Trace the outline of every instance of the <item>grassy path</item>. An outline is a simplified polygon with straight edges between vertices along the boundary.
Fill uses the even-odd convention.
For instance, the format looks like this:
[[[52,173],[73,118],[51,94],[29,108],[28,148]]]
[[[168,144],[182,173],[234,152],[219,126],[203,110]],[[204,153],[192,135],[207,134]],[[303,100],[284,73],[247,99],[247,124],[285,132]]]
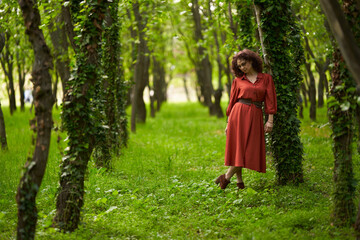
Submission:
[[[330,132],[326,116],[326,109],[320,109],[317,123],[312,123],[306,119],[302,122],[302,140],[305,150],[305,160],[304,164],[305,182],[299,186],[274,186],[275,172],[268,157],[268,173],[262,174],[247,170],[244,171],[244,180],[247,187],[244,191],[237,192],[235,181],[223,192],[212,181],[227,169],[223,165],[225,141],[224,129],[226,120],[208,116],[207,110],[196,103],[186,104],[166,104],[155,119],[148,119],[146,125],[137,125],[137,134],[131,134],[129,146],[120,157],[114,159],[113,171],[107,172],[90,164],[86,183],[86,196],[81,227],[73,234],[62,234],[50,227],[55,207],[55,197],[58,180],[61,147],[56,142],[58,134],[54,133],[47,170],[38,200],[39,217],[37,239],[216,239],[353,239],[352,230],[347,228],[337,229],[330,224],[333,158],[331,150]],[[0,154],[0,239],[15,239],[16,215],[15,190],[19,181],[21,168],[30,149],[30,133],[28,129],[29,113],[18,113],[12,117],[6,116],[7,132],[10,152]],[[359,179],[359,155],[354,158],[356,175]]]

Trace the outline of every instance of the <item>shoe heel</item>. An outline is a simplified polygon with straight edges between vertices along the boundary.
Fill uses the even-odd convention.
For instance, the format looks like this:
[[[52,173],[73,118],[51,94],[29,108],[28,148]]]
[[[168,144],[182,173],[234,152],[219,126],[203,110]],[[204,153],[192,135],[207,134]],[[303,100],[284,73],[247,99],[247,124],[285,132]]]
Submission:
[[[219,184],[220,182],[220,177],[218,177],[215,181],[216,184]]]

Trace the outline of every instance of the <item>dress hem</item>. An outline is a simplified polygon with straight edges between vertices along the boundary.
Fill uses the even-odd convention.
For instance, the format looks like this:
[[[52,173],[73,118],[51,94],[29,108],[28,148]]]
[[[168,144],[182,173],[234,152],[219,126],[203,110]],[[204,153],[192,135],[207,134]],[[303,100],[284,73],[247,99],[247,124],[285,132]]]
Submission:
[[[225,166],[230,166],[228,167],[232,166],[236,167],[240,167],[252,170],[256,171],[260,173],[266,173],[266,170],[264,171],[254,169],[247,167],[241,166],[229,165],[225,164]]]

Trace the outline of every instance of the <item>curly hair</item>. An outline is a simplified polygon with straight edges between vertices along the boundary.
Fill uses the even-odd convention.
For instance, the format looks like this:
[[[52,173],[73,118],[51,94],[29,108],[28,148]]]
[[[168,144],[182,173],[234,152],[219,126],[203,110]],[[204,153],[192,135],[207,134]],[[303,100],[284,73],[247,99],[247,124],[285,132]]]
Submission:
[[[256,53],[248,49],[245,49],[234,55],[232,62],[232,70],[233,74],[237,77],[242,77],[244,74],[240,69],[237,63],[237,62],[239,59],[252,62],[252,66],[255,71],[259,73],[261,73],[263,69],[263,65],[261,57]]]

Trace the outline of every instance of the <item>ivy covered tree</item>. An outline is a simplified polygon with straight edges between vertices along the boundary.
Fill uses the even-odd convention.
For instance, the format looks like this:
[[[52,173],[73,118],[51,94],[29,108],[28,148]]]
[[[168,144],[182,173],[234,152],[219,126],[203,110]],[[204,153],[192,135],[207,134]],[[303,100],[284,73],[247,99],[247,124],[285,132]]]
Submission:
[[[293,48],[291,44],[293,38],[291,37],[294,32],[294,20],[292,14],[290,0],[256,0],[255,3],[257,10],[257,17],[261,19],[261,23],[259,29],[263,44],[263,54],[265,54],[265,64],[270,67],[269,71],[272,75],[274,79],[276,89],[278,106],[278,111],[274,118],[274,128],[271,134],[271,145],[276,171],[277,180],[279,184],[298,183],[303,181],[303,172],[302,168],[303,152],[303,147],[299,137],[300,129],[300,122],[297,118],[297,109],[298,105],[297,92],[300,83],[299,72],[296,68],[297,64],[294,62],[295,58],[289,52]]]
[[[49,70],[52,66],[52,57],[49,49],[45,41],[43,33],[40,27],[40,15],[37,6],[37,2],[32,0],[18,0],[23,16],[27,34],[31,43],[35,56],[32,74],[32,79],[34,92],[35,120],[32,121],[32,128],[36,134],[36,141],[32,158],[29,157],[24,167],[24,171],[19,184],[16,196],[18,211],[17,239],[34,239],[37,219],[36,197],[40,187],[46,168],[49,150],[52,124],[52,107],[54,103],[52,92],[51,78]]]
[[[359,123],[354,124],[356,111],[358,107],[355,81],[353,79],[347,67],[343,57],[334,39],[333,38],[334,51],[333,55],[332,82],[330,92],[330,98],[328,102],[328,114],[332,129],[334,161],[334,182],[333,205],[334,203],[333,214],[335,225],[348,225],[354,223],[355,211],[355,205],[354,200],[356,187],[355,183],[352,158],[353,152],[353,144],[355,128]],[[354,0],[344,0],[342,6],[344,12],[348,22],[358,40],[360,36],[360,9]],[[356,43],[360,46],[360,40]]]
[[[68,132],[68,147],[61,164],[60,187],[56,203],[56,213],[55,220],[59,228],[64,231],[74,231],[78,226],[80,219],[80,214],[84,201],[84,180],[89,160],[96,143],[94,137],[98,128],[98,123],[95,118],[96,114],[95,92],[101,78],[101,61],[100,54],[103,27],[102,26],[105,17],[106,9],[108,2],[105,0],[92,0],[84,1],[80,3],[76,0],[72,0],[70,6],[73,22],[78,25],[78,29],[81,29],[81,37],[77,40],[76,69],[72,78],[68,82],[69,86],[69,90],[64,100],[62,117],[64,129]]]
[[[122,61],[120,57],[121,51],[121,46],[119,36],[119,32],[121,27],[118,15],[119,0],[114,0],[107,9],[105,20],[105,29],[103,37],[102,62],[102,67],[104,72],[102,82],[101,82],[97,93],[97,97],[100,101],[102,107],[99,109],[104,109],[104,115],[100,118],[103,122],[97,133],[101,132],[101,137],[97,137],[96,157],[95,157],[97,166],[110,168],[110,161],[112,153],[119,154],[122,146],[126,146],[128,138],[127,121],[127,117],[125,109],[126,105],[126,100],[127,86],[124,81],[122,65]]]

